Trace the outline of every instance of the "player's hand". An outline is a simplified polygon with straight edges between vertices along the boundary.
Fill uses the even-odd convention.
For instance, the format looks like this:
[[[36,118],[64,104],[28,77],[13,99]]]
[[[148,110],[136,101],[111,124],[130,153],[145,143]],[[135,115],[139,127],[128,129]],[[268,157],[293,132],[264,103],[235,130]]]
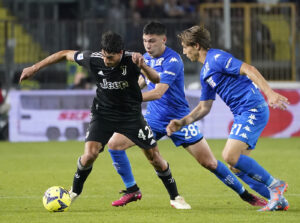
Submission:
[[[141,68],[146,65],[143,57],[140,53],[133,53],[132,56],[132,61],[140,68]]]
[[[183,126],[181,121],[179,120],[173,119],[175,120],[171,120],[167,127],[166,126],[167,135],[170,136],[175,132],[181,129],[182,125]]]
[[[33,66],[25,68],[23,70],[19,80],[19,83],[21,83],[21,81],[25,80],[33,76],[36,71],[36,68],[33,64]]]
[[[287,98],[280,94],[275,92],[276,91],[272,91],[270,95],[268,97],[268,101],[269,105],[273,108],[278,108],[282,110],[285,110],[286,109],[288,104],[289,104],[289,102]]]

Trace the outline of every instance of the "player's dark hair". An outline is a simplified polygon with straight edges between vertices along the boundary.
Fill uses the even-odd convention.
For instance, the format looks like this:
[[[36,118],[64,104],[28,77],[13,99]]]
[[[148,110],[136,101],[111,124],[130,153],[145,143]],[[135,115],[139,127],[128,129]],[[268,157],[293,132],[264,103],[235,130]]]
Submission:
[[[152,21],[148,23],[144,26],[143,30],[143,34],[147,35],[151,34],[162,35],[166,35],[167,33],[165,25],[164,25],[161,23],[154,21]]]
[[[102,34],[101,44],[101,48],[108,53],[120,53],[120,51],[124,49],[124,44],[121,36],[118,34],[111,31],[108,31]]]
[[[207,49],[211,48],[211,43],[210,32],[203,26],[194,26],[190,28],[183,31],[179,34],[178,33],[178,38],[179,38],[181,42],[187,46],[194,46],[198,43],[200,46],[206,50],[209,50]]]

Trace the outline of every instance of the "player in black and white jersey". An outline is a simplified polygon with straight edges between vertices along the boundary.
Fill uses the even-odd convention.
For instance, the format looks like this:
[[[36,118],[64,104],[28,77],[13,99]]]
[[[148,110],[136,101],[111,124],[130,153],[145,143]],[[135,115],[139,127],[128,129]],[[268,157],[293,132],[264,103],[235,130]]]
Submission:
[[[158,83],[160,79],[158,73],[153,69],[146,65],[142,55],[138,53],[131,53],[124,51],[122,38],[117,34],[109,31],[103,34],[101,43],[102,47],[101,52],[64,50],[53,54],[32,66],[24,69],[20,78],[20,82],[32,76],[38,71],[44,67],[62,60],[75,61],[80,65],[85,67],[96,77],[97,93],[94,99],[91,111],[92,116],[86,136],[84,154],[78,159],[77,166],[77,170],[74,176],[73,186],[70,192],[72,201],[81,194],[84,183],[91,171],[94,162],[115,131],[124,135],[141,148],[150,162],[154,167],[169,193],[173,197],[178,196],[176,183],[172,176],[168,163],[163,159],[159,153],[155,139],[150,128],[146,122],[141,112],[142,95],[138,82],[139,75],[143,73],[148,79],[154,83]],[[142,195],[136,184],[132,188],[127,189],[128,198],[132,201],[141,199]]]

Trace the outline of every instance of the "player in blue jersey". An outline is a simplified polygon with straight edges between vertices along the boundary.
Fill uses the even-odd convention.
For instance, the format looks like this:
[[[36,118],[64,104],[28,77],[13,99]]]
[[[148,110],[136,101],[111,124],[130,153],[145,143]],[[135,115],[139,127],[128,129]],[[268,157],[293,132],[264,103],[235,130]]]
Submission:
[[[269,110],[268,105],[257,87],[259,87],[266,96],[271,107],[275,108],[286,109],[286,104],[289,103],[287,98],[273,91],[258,70],[254,67],[237,59],[230,54],[221,50],[211,48],[210,37],[210,33],[202,26],[195,26],[183,31],[179,36],[182,45],[184,54],[192,61],[197,61],[203,64],[200,75],[200,79],[202,88],[199,105],[189,114],[180,120],[172,120],[167,127],[168,135],[171,135],[182,127],[202,118],[209,113],[217,93],[230,109],[234,116],[234,122],[222,155],[225,161],[231,166],[240,172],[240,177],[254,189],[269,198],[268,204],[259,211],[287,210],[289,205],[283,194],[287,188],[287,184],[283,181],[276,179],[253,159],[249,157],[250,152],[254,149],[257,141],[268,121],[269,115]]]
[[[155,69],[160,75],[160,84],[153,84],[145,78],[141,77],[139,83],[143,88],[147,83],[149,91],[143,93],[143,101],[149,101],[145,117],[154,134],[155,139],[158,140],[167,134],[166,127],[171,119],[181,119],[191,111],[185,98],[184,87],[184,69],[182,60],[178,53],[166,46],[166,29],[163,24],[156,22],[150,22],[144,27],[143,34],[143,41],[146,52],[144,56],[146,64]],[[248,202],[252,205],[261,206],[265,205],[266,201],[253,195],[248,192],[226,166],[215,158],[202,134],[194,123],[189,123],[176,132],[170,137],[176,146],[182,146],[203,166],[213,173],[228,186],[238,193],[242,199]],[[128,159],[124,150],[135,144],[121,134],[115,133],[108,143],[109,149],[115,166],[118,172],[121,176],[126,187],[127,191],[137,186],[133,176]],[[131,193],[127,193],[119,200],[113,202],[112,206],[122,206],[132,201],[131,198]],[[176,208],[183,209],[180,204],[180,197],[174,198],[171,197],[171,205]],[[157,173],[160,177],[162,173]]]

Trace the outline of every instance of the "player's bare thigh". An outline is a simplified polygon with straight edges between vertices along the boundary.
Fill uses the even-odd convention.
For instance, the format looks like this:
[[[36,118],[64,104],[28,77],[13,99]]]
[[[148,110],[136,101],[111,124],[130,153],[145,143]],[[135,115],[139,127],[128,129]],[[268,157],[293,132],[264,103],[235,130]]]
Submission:
[[[234,166],[237,162],[241,154],[245,154],[249,153],[248,148],[248,144],[245,144],[247,143],[235,139],[231,139],[229,138],[226,143],[222,153],[222,156],[225,161],[232,166]]]
[[[215,170],[217,167],[217,161],[212,152],[205,138],[194,144],[189,146],[186,148],[189,153],[204,167],[210,170]]]
[[[123,135],[119,133],[114,133],[113,135],[108,142],[108,148],[112,149],[113,150],[126,150],[126,149],[131,147],[135,145],[130,139]]]

